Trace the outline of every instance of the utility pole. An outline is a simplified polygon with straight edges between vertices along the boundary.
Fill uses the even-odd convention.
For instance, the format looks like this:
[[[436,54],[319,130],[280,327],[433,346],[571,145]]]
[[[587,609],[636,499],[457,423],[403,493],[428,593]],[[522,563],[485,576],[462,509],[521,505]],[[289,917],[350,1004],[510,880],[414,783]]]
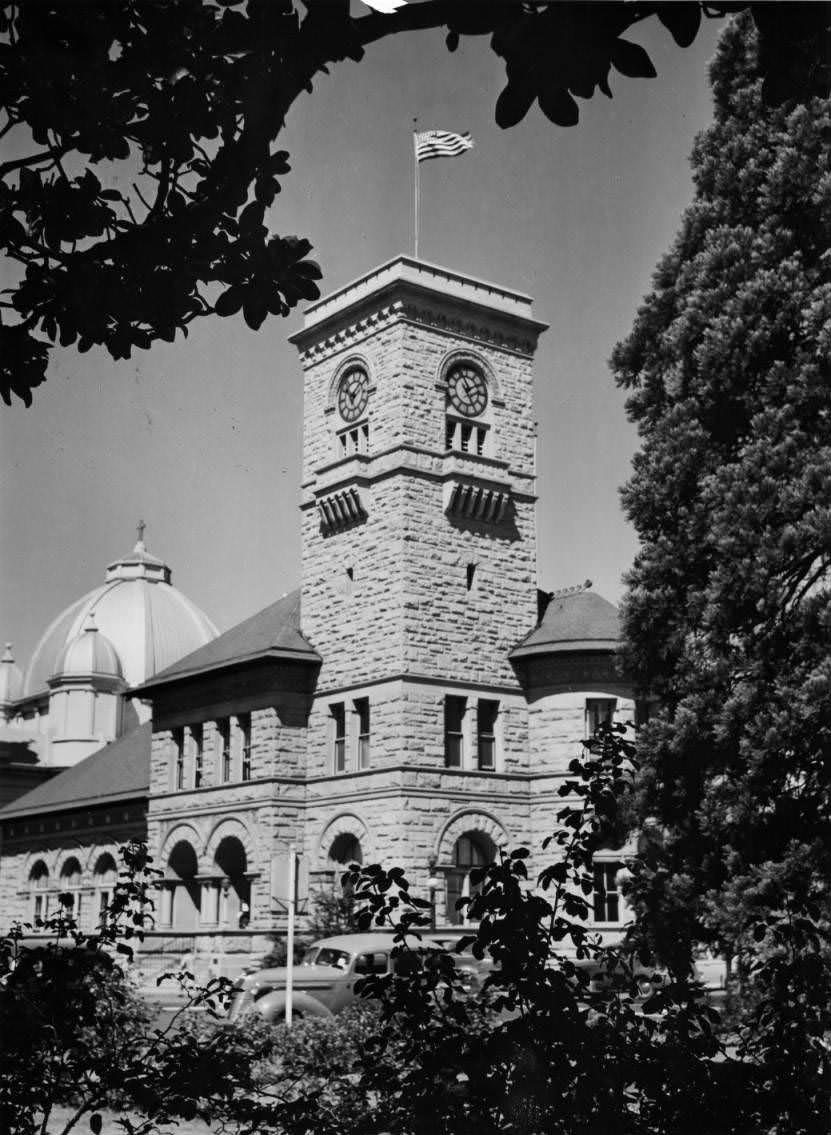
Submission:
[[[287,940],[286,976],[285,1022],[287,1027],[291,1027],[292,1021],[293,977],[293,964],[295,920],[297,891],[296,852],[295,844],[289,846],[288,859]]]

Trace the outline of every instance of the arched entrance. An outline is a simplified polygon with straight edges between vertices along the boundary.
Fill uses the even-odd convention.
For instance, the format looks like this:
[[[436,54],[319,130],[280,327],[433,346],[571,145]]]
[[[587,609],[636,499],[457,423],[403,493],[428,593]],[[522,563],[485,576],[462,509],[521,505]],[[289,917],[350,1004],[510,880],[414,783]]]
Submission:
[[[474,868],[483,866],[495,860],[497,850],[493,840],[486,833],[470,831],[460,836],[455,842],[453,850],[452,866],[446,870],[446,915],[448,923],[455,925],[463,925],[466,921],[466,909],[456,910],[456,901],[470,896],[477,888],[471,886],[470,873]]]
[[[169,889],[169,909],[165,920],[173,929],[184,932],[195,930],[199,926],[200,912],[200,888],[196,878],[198,869],[197,856],[192,846],[184,840],[180,840],[173,847],[168,859],[166,875]]]
[[[219,843],[215,853],[214,862],[221,877],[219,903],[218,920],[219,926],[244,928],[249,924],[251,915],[250,903],[251,893],[251,885],[246,873],[248,869],[247,858],[244,846],[238,837],[228,834]]]

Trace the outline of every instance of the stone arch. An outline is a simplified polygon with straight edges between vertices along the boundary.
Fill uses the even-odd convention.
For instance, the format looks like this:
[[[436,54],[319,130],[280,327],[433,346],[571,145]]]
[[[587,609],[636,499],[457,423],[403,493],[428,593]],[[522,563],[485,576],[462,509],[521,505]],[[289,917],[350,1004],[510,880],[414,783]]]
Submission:
[[[197,827],[190,823],[176,823],[168,832],[161,844],[157,862],[163,869],[175,844],[182,841],[190,843],[199,858],[199,853],[203,846],[203,839]]]
[[[468,363],[481,370],[488,385],[490,398],[498,402],[503,399],[502,387],[497,375],[489,361],[478,351],[468,348],[454,348],[446,353],[439,362],[436,374],[436,384],[446,389],[448,373],[454,366],[460,363]]]
[[[198,832],[191,825],[177,824],[164,841],[160,864],[164,874],[162,913],[162,924],[180,932],[189,932],[199,928],[201,903],[201,888],[197,878],[199,871],[199,858],[197,849],[200,845]]]
[[[52,876],[49,870],[49,866],[44,856],[38,854],[34,858],[25,874],[30,886],[40,883],[41,888],[44,889],[48,886]]]
[[[116,856],[111,849],[96,847],[91,850],[88,860],[88,872],[93,881],[97,878],[101,878],[105,876],[109,879],[117,880],[119,868]]]
[[[214,825],[205,841],[204,852],[202,858],[205,868],[210,869],[214,863],[217,851],[221,842],[228,837],[234,837],[239,840],[245,853],[249,870],[251,870],[251,864],[256,861],[258,848],[255,837],[249,828],[240,820],[234,817],[222,817]]]
[[[480,834],[488,837],[496,848],[509,845],[511,841],[510,836],[500,821],[488,813],[473,809],[467,809],[450,818],[442,830],[436,843],[436,860],[438,865],[449,866],[453,865],[453,859],[456,842],[460,837],[471,834],[475,835]]]
[[[59,874],[59,879],[64,880],[69,879],[73,880],[72,886],[80,885],[83,871],[79,856],[73,850],[62,858],[61,866]]]
[[[45,863],[52,881],[59,876],[59,866],[63,852],[60,848],[42,848],[27,852],[23,864],[23,874],[27,878],[36,861],[41,860]]]
[[[331,409],[335,407],[338,387],[343,376],[349,369],[359,368],[365,371],[369,379],[370,390],[374,389],[375,383],[372,366],[367,356],[359,352],[350,352],[347,357],[340,362],[335,369],[327,390],[325,409]]]
[[[351,837],[357,840],[360,844],[364,862],[370,861],[373,844],[367,824],[355,813],[346,812],[340,814],[329,821],[323,830],[318,841],[316,860],[319,866],[325,870],[332,870],[333,862],[329,856],[332,847],[336,841],[345,837]]]

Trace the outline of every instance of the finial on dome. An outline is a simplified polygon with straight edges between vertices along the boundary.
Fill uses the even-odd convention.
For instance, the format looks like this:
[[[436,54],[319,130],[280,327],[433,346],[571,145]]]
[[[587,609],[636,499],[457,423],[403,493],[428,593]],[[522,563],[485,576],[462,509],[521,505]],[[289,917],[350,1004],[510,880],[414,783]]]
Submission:
[[[141,552],[145,551],[144,534],[146,525],[142,518],[140,519],[137,525],[137,540],[134,551]]]
[[[1,661],[5,663],[13,663],[14,661],[12,650],[12,643],[8,641],[5,645],[5,649]]]
[[[94,610],[90,610],[85,620],[83,628],[83,632],[97,632],[98,630],[95,618]]]

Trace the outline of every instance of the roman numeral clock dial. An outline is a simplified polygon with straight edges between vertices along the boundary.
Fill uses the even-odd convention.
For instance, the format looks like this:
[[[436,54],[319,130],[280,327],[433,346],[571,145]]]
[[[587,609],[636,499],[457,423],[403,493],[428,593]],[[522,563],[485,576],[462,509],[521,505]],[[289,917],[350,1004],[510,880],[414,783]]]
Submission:
[[[362,370],[356,368],[349,371],[345,374],[340,384],[338,394],[338,408],[342,419],[349,424],[355,421],[364,413],[368,402],[369,382],[367,374]]]
[[[452,406],[457,412],[466,417],[475,417],[482,414],[487,405],[488,397],[487,385],[481,373],[471,366],[455,366],[449,375],[447,392],[449,401]]]

